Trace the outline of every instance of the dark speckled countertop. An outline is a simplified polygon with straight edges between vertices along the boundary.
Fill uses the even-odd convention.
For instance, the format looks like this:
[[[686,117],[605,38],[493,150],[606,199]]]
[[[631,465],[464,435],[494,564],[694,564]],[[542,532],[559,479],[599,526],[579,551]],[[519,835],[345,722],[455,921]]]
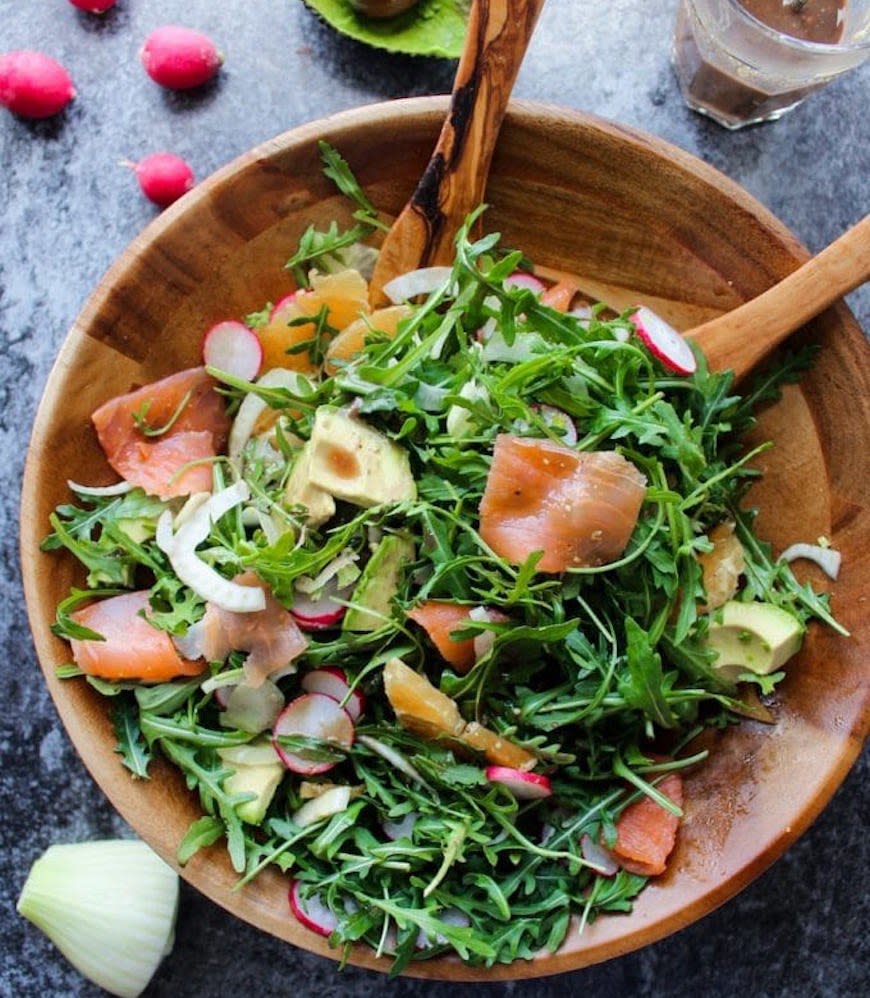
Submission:
[[[14,903],[31,862],[52,842],[130,834],[74,755],[40,677],[27,626],[19,577],[16,522],[20,477],[35,406],[64,333],[109,263],[155,214],[118,161],[167,147],[189,158],[201,177],[273,134],[337,110],[396,97],[449,91],[454,64],[384,55],[336,36],[296,0],[126,0],[102,20],[79,13],[65,0],[0,0],[0,49],[39,48],[62,60],[72,71],[80,97],[60,119],[31,125],[0,111],[0,422],[3,585],[0,752],[0,930],[6,954],[0,964],[0,996],[95,996],[100,990],[82,980],[36,930],[15,914]],[[185,885],[175,947],[147,991],[148,996],[315,995],[423,996],[472,993],[541,997],[577,993],[597,996],[857,996],[870,992],[867,753],[821,816],[789,853],[735,900],[667,940],[604,965],[538,982],[454,986],[385,978],[308,955],[236,921]],[[516,87],[517,96],[561,103],[647,130],[699,156],[743,185],[793,229],[811,250],[818,250],[869,210],[870,197],[870,66],[836,82],[780,122],[730,134],[684,108],[668,61],[675,0],[549,0]],[[218,83],[197,96],[170,95],[149,82],[137,63],[136,51],[149,30],[166,22],[205,29],[219,41],[228,58]],[[860,323],[870,329],[870,290],[849,298]]]

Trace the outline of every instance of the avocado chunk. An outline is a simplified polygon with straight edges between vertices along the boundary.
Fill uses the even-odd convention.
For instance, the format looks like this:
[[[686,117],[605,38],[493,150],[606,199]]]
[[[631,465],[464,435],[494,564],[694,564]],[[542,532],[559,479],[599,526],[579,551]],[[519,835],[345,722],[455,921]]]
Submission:
[[[416,498],[416,486],[411,473],[408,454],[404,449],[381,433],[345,411],[322,405],[316,412],[309,446],[310,452],[307,480],[310,484],[336,498],[364,508]]]
[[[384,624],[384,618],[390,618],[391,602],[398,590],[402,571],[406,564],[414,560],[415,556],[414,544],[407,535],[391,534],[383,537],[376,547],[358,581],[351,602],[355,605],[348,609],[343,620],[342,629],[347,631],[364,632],[375,631]]]
[[[742,672],[753,672],[759,675],[767,675],[775,671],[801,649],[805,627],[796,617],[773,604],[760,602],[741,602],[732,600],[725,603],[712,617],[707,638],[707,645],[718,653],[713,665],[722,678],[736,680]]]
[[[251,824],[259,824],[263,819],[276,790],[280,783],[286,770],[277,757],[275,762],[248,764],[226,761],[226,765],[235,770],[223,780],[223,788],[229,794],[253,794],[253,797],[236,805],[235,810],[241,820]]]
[[[317,527],[326,522],[336,513],[334,497],[311,482],[311,474],[312,446],[310,440],[302,448],[286,484],[284,498],[287,505],[300,505],[307,508],[306,522],[311,526]]]

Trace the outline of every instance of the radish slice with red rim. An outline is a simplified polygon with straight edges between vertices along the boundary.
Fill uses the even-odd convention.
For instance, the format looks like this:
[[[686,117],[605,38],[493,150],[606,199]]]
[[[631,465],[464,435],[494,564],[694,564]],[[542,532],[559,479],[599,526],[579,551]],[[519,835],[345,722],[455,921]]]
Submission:
[[[355,724],[362,715],[365,705],[365,695],[357,689],[351,691],[347,676],[341,668],[330,666],[326,666],[307,673],[302,677],[301,684],[304,691],[311,693],[321,693],[334,699],[341,704],[348,713]]]
[[[517,799],[540,799],[550,796],[552,792],[550,780],[544,775],[527,772],[509,767],[497,766],[486,767],[485,774],[489,782],[497,782],[507,787]]]
[[[302,753],[295,753],[284,748],[279,741],[281,736],[301,736],[319,740],[345,750],[350,749],[354,741],[354,725],[349,713],[333,698],[320,693],[307,693],[294,699],[281,713],[274,725],[273,730],[275,748],[287,768],[294,772],[309,775],[327,772],[337,764],[336,760],[319,760],[305,757]]]
[[[318,599],[314,600],[296,591],[294,595],[294,601],[290,611],[300,628],[307,631],[325,630],[337,626],[344,617],[346,610],[344,606],[336,603],[333,597],[339,595],[334,586],[326,585],[324,589],[324,594]]]
[[[303,899],[301,882],[295,879],[291,881],[289,892],[289,904],[292,912],[299,922],[312,931],[327,938],[338,927],[338,918],[328,907],[318,893],[307,894]]]
[[[269,322],[278,322],[285,318],[284,314],[287,310],[289,306],[295,303],[296,295],[295,290],[281,298],[272,308],[269,315]]]
[[[646,306],[640,306],[630,318],[640,339],[647,347],[652,355],[661,361],[663,365],[673,372],[686,375],[694,373],[697,369],[697,360],[687,341],[667,322]]]
[[[202,350],[203,361],[206,366],[215,368],[247,381],[256,377],[263,360],[263,350],[259,339],[255,332],[243,323],[233,320],[227,320],[212,326],[204,336]]]

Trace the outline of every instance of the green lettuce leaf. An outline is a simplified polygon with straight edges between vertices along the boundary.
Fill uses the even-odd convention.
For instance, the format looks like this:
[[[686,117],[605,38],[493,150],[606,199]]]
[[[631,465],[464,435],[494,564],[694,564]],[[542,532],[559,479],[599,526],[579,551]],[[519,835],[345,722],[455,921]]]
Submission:
[[[303,0],[337,31],[363,43],[392,52],[446,58],[458,58],[462,49],[470,0],[422,0],[407,12],[394,18],[382,20],[368,18],[357,13],[348,0]]]

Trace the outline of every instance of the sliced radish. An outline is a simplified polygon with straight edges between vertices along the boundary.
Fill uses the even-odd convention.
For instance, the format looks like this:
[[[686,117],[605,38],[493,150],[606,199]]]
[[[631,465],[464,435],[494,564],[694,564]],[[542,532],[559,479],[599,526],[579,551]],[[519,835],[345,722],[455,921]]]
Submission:
[[[486,767],[485,774],[489,781],[503,784],[519,799],[536,799],[549,797],[552,793],[550,780],[544,775],[521,771],[510,767],[498,766]]]
[[[273,307],[268,318],[270,323],[280,321],[285,318],[285,314],[290,306],[295,303],[296,295],[295,291],[280,299]]]
[[[588,834],[584,834],[580,839],[582,856],[590,868],[602,876],[611,877],[618,872],[619,866],[610,852],[601,845],[593,840]]]
[[[292,818],[293,823],[302,828],[333,816],[346,810],[350,801],[351,793],[351,788],[347,786],[335,786],[325,791],[318,796],[308,801],[293,813]]]
[[[427,295],[440,287],[450,278],[452,268],[445,266],[434,266],[417,269],[398,276],[387,282],[383,288],[383,292],[395,305],[422,295]]]
[[[503,282],[505,286],[526,289],[538,294],[543,293],[546,289],[546,285],[541,280],[530,273],[525,271],[515,271],[506,278]]]
[[[687,341],[672,326],[646,306],[640,306],[630,318],[638,336],[654,356],[673,372],[687,375],[695,372],[697,368],[697,361]]]
[[[290,611],[300,628],[307,631],[316,631],[328,629],[339,624],[345,615],[346,609],[343,605],[336,603],[334,597],[343,595],[337,588],[336,580],[332,578],[322,588],[319,599],[313,599],[297,590],[294,593],[294,601]],[[350,595],[349,591],[344,593],[345,596]]]
[[[316,761],[288,751],[279,744],[278,737],[283,736],[303,736],[330,743],[344,749],[350,749],[354,741],[354,726],[350,714],[333,698],[320,693],[307,693],[293,700],[281,713],[273,728],[275,748],[284,763],[291,771],[307,775],[327,772],[336,765],[336,761]]]
[[[301,681],[301,686],[306,692],[323,694],[332,698],[341,704],[348,713],[355,724],[360,719],[365,707],[365,695],[357,689],[351,691],[347,677],[343,670],[337,667],[328,666],[305,673]]]
[[[216,324],[207,331],[203,340],[202,351],[204,364],[247,381],[254,379],[261,368],[263,357],[263,350],[259,339],[255,332],[243,323],[231,319]]]
[[[338,927],[338,917],[326,906],[319,894],[314,893],[303,898],[301,891],[302,884],[299,880],[293,879],[289,891],[289,904],[292,912],[299,922],[312,931],[327,938]]]
[[[411,811],[398,821],[384,820],[382,826],[384,832],[390,840],[395,841],[404,837],[410,837],[417,822],[420,816],[417,812]]]

